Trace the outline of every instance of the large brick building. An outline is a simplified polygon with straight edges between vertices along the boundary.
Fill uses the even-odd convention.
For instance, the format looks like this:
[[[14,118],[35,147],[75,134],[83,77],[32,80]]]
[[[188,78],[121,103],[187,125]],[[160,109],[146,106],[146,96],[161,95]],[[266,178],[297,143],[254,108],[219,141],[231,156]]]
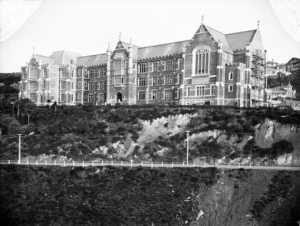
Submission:
[[[263,106],[264,88],[264,66],[266,53],[264,49],[259,29],[228,34],[223,33],[201,23],[192,39],[165,44],[141,47],[125,42],[120,39],[114,49],[108,48],[106,53],[86,56],[66,51],[57,51],[48,57],[40,55],[34,53],[26,66],[22,67],[22,79],[20,83],[20,98],[29,98],[38,105],[46,105],[48,100],[67,105],[84,104],[90,102],[96,104],[143,104],[202,104],[243,106]]]

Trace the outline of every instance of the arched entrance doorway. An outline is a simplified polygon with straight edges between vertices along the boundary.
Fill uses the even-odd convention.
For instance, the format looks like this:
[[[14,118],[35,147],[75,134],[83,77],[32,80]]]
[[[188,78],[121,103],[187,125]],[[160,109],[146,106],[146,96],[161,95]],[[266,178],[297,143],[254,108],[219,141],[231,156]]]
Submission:
[[[117,102],[122,102],[122,93],[118,92],[117,95]]]

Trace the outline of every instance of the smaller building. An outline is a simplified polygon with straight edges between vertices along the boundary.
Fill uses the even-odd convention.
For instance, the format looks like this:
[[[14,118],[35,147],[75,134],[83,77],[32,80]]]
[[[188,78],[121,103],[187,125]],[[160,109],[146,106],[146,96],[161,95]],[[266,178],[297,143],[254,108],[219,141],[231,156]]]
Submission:
[[[292,72],[300,70],[300,58],[292,58],[286,65],[286,69],[287,71],[292,73]]]
[[[267,102],[269,106],[276,106],[286,100],[291,100],[295,99],[296,93],[296,91],[291,84],[289,80],[287,80],[283,81],[275,78],[269,78],[268,80],[268,84],[270,84],[269,88],[266,89],[266,96]]]

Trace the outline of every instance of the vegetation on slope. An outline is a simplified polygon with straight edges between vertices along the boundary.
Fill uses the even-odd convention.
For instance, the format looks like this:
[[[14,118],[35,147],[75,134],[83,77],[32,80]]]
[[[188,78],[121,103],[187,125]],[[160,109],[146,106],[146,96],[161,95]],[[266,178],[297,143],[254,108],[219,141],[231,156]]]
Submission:
[[[4,136],[0,158],[5,159],[17,159],[17,152],[18,138],[16,134],[28,134],[22,137],[23,144],[22,148],[24,156],[37,156],[43,154],[57,156],[65,156],[69,159],[78,160],[113,159],[127,159],[162,161],[184,161],[186,157],[186,135],[185,130],[189,130],[191,135],[197,134],[208,131],[219,131],[226,136],[221,144],[215,137],[209,137],[205,140],[199,140],[190,144],[191,160],[204,156],[211,160],[227,156],[229,159],[248,156],[256,153],[258,157],[262,153],[275,159],[279,155],[285,153],[291,153],[292,149],[291,145],[284,141],[287,147],[283,153],[279,151],[269,154],[274,149],[269,149],[260,153],[261,149],[256,148],[254,141],[250,141],[244,151],[233,151],[227,141],[233,135],[238,137],[236,143],[242,142],[244,136],[254,136],[254,126],[264,121],[267,117],[285,124],[291,124],[300,125],[300,113],[266,108],[256,109],[242,109],[218,106],[153,106],[149,105],[143,106],[95,106],[89,105],[67,106],[58,106],[54,103],[43,107],[37,107],[26,98],[15,104],[15,118],[10,115],[1,115],[0,123]],[[142,128],[141,120],[147,120],[152,121],[159,118],[180,114],[196,114],[180,132],[171,136],[161,136],[153,142],[149,142],[142,145],[137,142]],[[133,150],[128,154],[117,154],[120,148],[115,145],[117,143],[127,149],[134,145]]]
[[[67,225],[71,223],[75,225],[131,225],[188,225],[197,215],[199,211],[197,207],[196,196],[199,192],[200,187],[211,187],[216,181],[218,172],[215,168],[199,169],[166,169],[133,168],[93,167],[86,168],[78,167],[73,169],[69,167],[21,167],[20,166],[1,166],[1,182],[0,219],[8,225]]]

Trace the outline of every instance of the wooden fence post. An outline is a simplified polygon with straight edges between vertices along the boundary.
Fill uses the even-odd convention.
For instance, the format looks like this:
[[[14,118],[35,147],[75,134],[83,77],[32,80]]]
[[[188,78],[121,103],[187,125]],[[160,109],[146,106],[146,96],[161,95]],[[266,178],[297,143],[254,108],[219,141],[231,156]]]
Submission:
[[[73,160],[73,168],[75,166],[75,162]]]
[[[10,164],[10,160],[8,160],[8,164]]]
[[[65,167],[65,160],[63,166]]]
[[[36,165],[38,165],[38,161],[36,159]]]
[[[92,161],[92,166],[94,166],[94,161]]]
[[[174,166],[174,162],[172,162],[172,169]]]
[[[102,167],[103,165],[103,159],[102,161]]]
[[[151,168],[153,168],[153,162],[151,160]]]
[[[57,165],[56,161],[55,159],[54,163],[55,167]]]
[[[163,168],[163,161],[161,165]]]
[[[83,168],[84,166],[84,160],[83,162]]]

